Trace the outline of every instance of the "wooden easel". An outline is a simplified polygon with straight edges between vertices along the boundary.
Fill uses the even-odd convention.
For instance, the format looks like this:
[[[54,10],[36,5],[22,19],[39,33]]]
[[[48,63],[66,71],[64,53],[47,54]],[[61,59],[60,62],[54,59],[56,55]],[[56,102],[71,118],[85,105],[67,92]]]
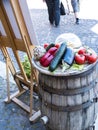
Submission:
[[[3,28],[5,32],[4,35],[1,30],[0,28],[0,48],[5,58],[6,62],[6,66],[7,84],[7,93],[8,97],[5,100],[5,102],[10,103],[8,102],[13,101],[25,110],[30,113],[30,121],[34,121],[41,115],[40,110],[37,111],[33,110],[33,93],[34,87],[35,85],[38,90],[38,85],[37,72],[35,68],[33,67],[32,62],[32,49],[34,48],[34,44],[32,44],[30,38],[26,24],[24,18],[20,5],[18,0],[10,0],[9,4],[11,9],[19,31],[21,38],[18,38],[16,37],[12,26],[8,15],[4,5],[3,0],[1,0],[0,3],[0,18]],[[28,77],[27,77],[21,62],[19,55],[19,51],[25,52],[27,54],[29,61],[31,65],[31,77],[29,80]],[[15,81],[18,87],[18,92],[14,93],[15,94],[10,95],[10,91],[9,76],[9,70],[10,70]],[[24,93],[24,92],[28,90],[29,88],[30,92],[30,106],[27,105],[18,99],[18,97]],[[12,57],[10,55],[8,51],[8,48],[11,48],[18,64],[20,71],[21,72],[17,72],[14,65],[12,61]],[[23,87],[24,86],[26,87]]]

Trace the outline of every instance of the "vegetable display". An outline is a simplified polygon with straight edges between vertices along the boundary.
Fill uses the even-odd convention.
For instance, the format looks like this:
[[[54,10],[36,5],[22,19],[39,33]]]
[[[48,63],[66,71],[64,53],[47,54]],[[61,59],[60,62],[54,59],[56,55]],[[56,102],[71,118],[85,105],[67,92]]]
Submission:
[[[42,46],[36,49],[35,49],[34,53],[35,51],[34,60],[35,58],[39,62],[42,67],[47,67],[47,68],[50,72],[54,72],[57,69],[62,69],[63,72],[68,69],[75,69],[79,70],[83,69],[83,66],[86,65],[92,64],[98,60],[98,56],[97,55],[92,49],[87,46],[82,46],[76,49],[73,48],[68,46],[66,42],[62,42],[64,43],[57,43],[53,44],[55,43],[48,44],[50,43],[46,43]],[[42,50],[39,49],[42,48]]]

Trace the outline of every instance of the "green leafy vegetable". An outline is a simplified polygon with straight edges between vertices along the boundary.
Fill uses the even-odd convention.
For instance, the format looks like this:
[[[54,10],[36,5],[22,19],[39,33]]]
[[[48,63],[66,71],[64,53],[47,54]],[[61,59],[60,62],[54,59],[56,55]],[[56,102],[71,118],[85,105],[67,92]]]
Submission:
[[[70,69],[75,70],[82,70],[84,67],[83,63],[82,65],[76,64],[74,63],[71,67]]]
[[[24,61],[22,63],[24,70],[28,78],[30,78],[31,74],[31,66],[27,55],[24,56]]]

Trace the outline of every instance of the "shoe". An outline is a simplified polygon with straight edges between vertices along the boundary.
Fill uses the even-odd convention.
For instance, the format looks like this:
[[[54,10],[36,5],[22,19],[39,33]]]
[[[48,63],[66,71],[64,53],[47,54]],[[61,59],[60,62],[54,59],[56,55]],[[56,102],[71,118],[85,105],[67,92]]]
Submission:
[[[55,24],[55,27],[58,27],[59,25],[60,24]]]
[[[78,26],[79,22],[79,18],[76,18],[76,23]]]
[[[49,23],[52,25],[55,23],[51,22]]]
[[[55,22],[55,27],[58,27],[59,25],[60,24]]]
[[[59,21],[55,20],[55,27],[58,27],[59,25]]]
[[[55,24],[54,23],[54,21],[53,20],[49,20],[51,25]]]

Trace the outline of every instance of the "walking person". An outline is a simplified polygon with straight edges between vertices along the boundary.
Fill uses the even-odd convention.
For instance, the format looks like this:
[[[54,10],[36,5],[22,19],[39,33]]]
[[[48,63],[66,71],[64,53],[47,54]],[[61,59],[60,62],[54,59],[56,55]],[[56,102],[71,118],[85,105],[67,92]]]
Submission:
[[[79,0],[71,0],[71,4],[73,9],[76,21],[76,24],[79,24],[79,13],[80,9],[79,6]]]
[[[50,24],[55,25],[57,27],[59,25],[60,21],[60,0],[42,0],[45,1],[48,9],[49,20]]]

